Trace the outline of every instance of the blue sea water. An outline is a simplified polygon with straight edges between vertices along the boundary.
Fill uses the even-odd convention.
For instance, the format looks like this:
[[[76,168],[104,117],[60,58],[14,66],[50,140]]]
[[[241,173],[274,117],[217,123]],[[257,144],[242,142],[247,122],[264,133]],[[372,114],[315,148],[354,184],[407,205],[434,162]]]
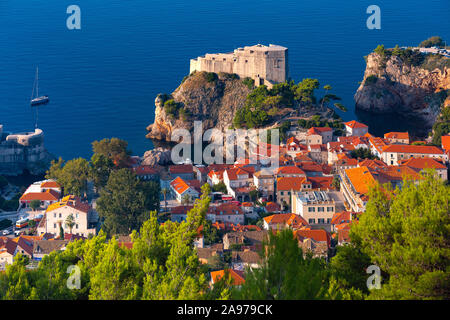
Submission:
[[[47,150],[67,160],[78,156],[91,157],[91,141],[109,137],[117,137],[127,140],[132,151],[139,156],[152,147],[152,143],[145,138],[146,126],[154,120],[154,97],[161,92],[171,93],[189,71],[189,59],[206,53],[227,52],[244,45],[273,43],[289,47],[290,76],[297,81],[307,77],[319,78],[321,85],[332,84],[334,93],[343,98],[343,103],[351,110],[342,116],[347,120],[355,118],[353,96],[363,75],[365,64],[363,57],[381,43],[387,47],[415,45],[430,36],[439,35],[450,42],[450,2],[446,0],[373,1],[357,0],[336,1],[326,0],[307,1],[297,0],[164,0],[0,0],[0,122],[6,131],[26,131],[34,129],[35,115],[29,104],[36,66],[40,69],[40,93],[50,95],[51,103],[39,108],[38,124],[45,132]],[[367,7],[376,3],[381,9],[381,30],[370,30],[366,27]],[[67,7],[74,4],[81,8],[81,30],[68,30],[66,26]],[[395,119],[380,120],[379,127],[370,130],[400,129],[406,125]]]

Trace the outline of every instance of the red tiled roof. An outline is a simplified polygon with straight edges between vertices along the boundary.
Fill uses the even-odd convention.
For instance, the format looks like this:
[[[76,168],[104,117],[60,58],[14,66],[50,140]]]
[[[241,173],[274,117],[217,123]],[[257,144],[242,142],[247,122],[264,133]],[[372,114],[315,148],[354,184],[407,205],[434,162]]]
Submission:
[[[192,173],[193,171],[193,166],[190,164],[183,164],[179,165],[173,165],[169,166],[169,173],[171,174],[175,174]]]
[[[170,184],[178,194],[182,194],[191,187],[182,179],[183,178],[178,177],[174,179]]]
[[[319,135],[324,132],[329,132],[333,130],[329,127],[311,127],[307,132],[308,135],[317,134]]]
[[[340,212],[336,212],[333,216],[331,222],[331,224],[336,225],[346,222],[352,221],[351,220],[352,216],[352,212],[348,211],[344,211]]]
[[[358,122],[354,120],[350,121],[345,123],[343,123],[347,126],[351,128],[368,128],[368,126],[362,123]]]
[[[41,183],[40,187],[43,188],[61,188],[61,186],[55,181],[43,181],[45,182]]]
[[[300,191],[302,189],[302,185],[306,184],[310,184],[309,183],[305,177],[281,177],[277,179],[277,191],[290,191],[292,190],[296,191]]]
[[[276,172],[277,175],[284,174],[290,174],[305,175],[305,172],[301,169],[296,166],[282,166],[281,168],[280,166]]]
[[[241,208],[238,206],[232,203],[223,203],[216,206],[211,205],[208,210],[208,214],[223,215],[242,215],[244,214]]]
[[[442,137],[441,135],[442,148],[446,150],[450,150],[450,135],[443,135]]]
[[[48,212],[65,206],[69,206],[75,209],[83,212],[88,213],[91,208],[92,207],[88,204],[90,203],[82,202],[80,198],[72,195],[68,195],[63,198],[58,202],[52,204],[47,207],[46,212]]]
[[[332,185],[333,179],[333,177],[309,177],[308,179],[312,184],[312,188],[315,189],[319,189],[323,190],[328,189],[334,189]]]
[[[245,282],[244,273],[244,272],[236,270],[231,269],[228,269],[224,270],[212,271],[211,273],[212,283],[216,283],[224,276],[226,271],[227,271],[229,276],[232,280],[232,284],[235,285],[241,285]]]
[[[187,212],[193,208],[193,205],[182,205],[178,206],[171,208],[171,214],[187,214]]]
[[[433,169],[447,169],[447,167],[440,162],[432,158],[411,158],[407,160],[401,162],[401,164],[409,167],[414,169],[421,170],[428,168]]]
[[[361,160],[358,164],[359,167],[365,166],[372,169],[376,169],[380,168],[387,167],[387,163],[386,165],[383,161],[376,159],[372,160],[368,159]]]
[[[28,242],[24,237],[20,236],[16,245],[22,249],[31,256],[32,256],[33,252],[33,242],[28,240]]]
[[[274,225],[285,224],[291,227],[292,228],[298,228],[306,226],[310,226],[309,225],[304,218],[299,215],[297,215],[293,213],[288,213],[286,214],[275,214],[264,218],[265,222],[270,225]]]
[[[60,195],[58,192],[52,189],[49,189],[45,192],[32,192],[24,194],[20,197],[20,201],[30,201],[34,200],[47,201],[56,201],[59,199]]]
[[[345,170],[345,172],[348,178],[357,192],[361,194],[365,194],[369,191],[369,187],[376,183],[376,181],[369,169],[364,166],[360,166],[362,167],[353,168]]]
[[[250,173],[247,171],[241,168],[234,168],[230,169],[227,169],[225,172],[227,173],[228,179],[232,181],[234,180],[238,180],[238,176],[245,176],[250,177]],[[246,179],[248,178],[243,178]]]
[[[309,229],[299,229],[294,232],[294,234],[299,240],[303,241],[303,239],[312,239],[319,242],[326,242],[328,247],[329,245],[330,247],[330,234],[324,230],[322,229],[313,230]]]
[[[407,153],[428,154],[437,154],[441,155],[444,154],[443,150],[435,146],[412,145],[406,145],[394,144],[388,146],[383,149],[383,152],[402,153]]]
[[[274,202],[268,202],[265,207],[266,211],[269,212],[277,212],[281,210],[281,209],[280,205]]]
[[[409,136],[408,132],[387,132],[389,133],[385,133],[384,136],[385,139],[405,139],[409,140]]]

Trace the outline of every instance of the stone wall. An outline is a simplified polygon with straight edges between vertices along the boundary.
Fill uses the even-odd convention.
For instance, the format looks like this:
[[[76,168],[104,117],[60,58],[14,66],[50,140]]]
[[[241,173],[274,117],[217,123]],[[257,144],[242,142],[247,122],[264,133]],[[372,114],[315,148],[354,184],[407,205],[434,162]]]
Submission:
[[[284,47],[276,45],[272,45],[266,46],[258,44],[259,45],[235,49],[234,52],[228,53],[206,54],[205,56],[199,57],[190,61],[190,73],[197,71],[234,73],[238,75],[242,78],[249,77],[255,80],[255,85],[267,84],[270,88],[272,84],[286,81],[289,75],[288,64],[288,49]]]
[[[14,175],[22,173],[24,169],[26,169],[33,173],[39,174],[40,173],[45,172],[47,164],[49,163],[52,157],[49,155],[44,146],[44,135],[42,129],[37,129],[33,132],[29,132],[14,134],[9,134],[3,133],[3,129],[0,125],[0,174],[9,175]]]

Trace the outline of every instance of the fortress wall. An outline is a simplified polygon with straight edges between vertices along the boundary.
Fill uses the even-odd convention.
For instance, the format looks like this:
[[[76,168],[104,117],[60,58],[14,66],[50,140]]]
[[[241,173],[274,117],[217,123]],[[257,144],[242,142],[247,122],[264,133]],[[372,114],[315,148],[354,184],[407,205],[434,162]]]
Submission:
[[[29,169],[40,161],[45,161],[47,157],[47,152],[44,146],[44,135],[41,129],[37,129],[33,132],[7,135],[5,140],[0,141],[0,173],[9,175],[20,174],[25,169]]]
[[[6,137],[6,141],[12,141],[18,144],[25,146],[30,146],[37,145],[43,143],[43,131],[40,129],[35,129],[35,131],[33,132],[14,134],[9,135]]]
[[[287,80],[288,76],[288,67],[287,48],[274,45],[266,46],[258,45],[249,47],[235,49],[233,53],[206,54],[205,56],[190,60],[190,72],[197,71],[234,73],[239,75],[242,78],[249,77],[255,80],[255,84],[269,84],[283,82]]]

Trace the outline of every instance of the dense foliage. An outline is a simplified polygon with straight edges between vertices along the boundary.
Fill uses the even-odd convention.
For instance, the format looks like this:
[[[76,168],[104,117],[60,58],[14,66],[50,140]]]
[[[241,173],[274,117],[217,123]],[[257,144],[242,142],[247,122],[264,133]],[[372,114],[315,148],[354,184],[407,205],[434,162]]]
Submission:
[[[426,47],[426,48],[435,46],[438,47],[444,46],[444,42],[442,38],[438,36],[433,36],[423,41],[419,44],[419,47]]]
[[[103,229],[109,234],[129,234],[134,230],[138,230],[142,224],[148,217],[148,211],[153,210],[159,210],[159,184],[154,182],[143,182],[138,180],[134,172],[128,169],[124,168],[112,172],[104,189],[100,192],[100,196],[97,200],[97,210],[103,220]]]
[[[263,85],[256,87],[247,96],[244,107],[236,112],[233,121],[234,127],[239,128],[243,127],[250,128],[256,128],[261,127],[271,122],[273,122],[284,108],[305,109],[315,107],[329,107],[327,104],[333,100],[341,100],[335,95],[327,92],[332,89],[329,85],[323,86],[326,93],[324,97],[320,99],[320,105],[317,106],[317,99],[315,96],[315,90],[319,88],[319,81],[316,79],[306,78],[297,84],[293,81],[276,84],[270,89]],[[341,103],[332,105],[340,110],[345,111],[346,109]]]
[[[361,159],[379,159],[376,155],[371,152],[370,149],[366,148],[359,148],[352,150],[350,153],[350,157],[356,159],[360,158]]]
[[[450,131],[450,108],[448,107],[444,107],[441,112],[440,116],[437,119],[433,126],[433,136],[432,143],[438,146],[441,146],[442,141],[441,139],[442,135],[447,135]]]
[[[369,297],[376,299],[450,299],[450,206],[450,187],[434,177],[433,172],[428,172],[419,184],[405,180],[402,189],[391,190],[387,184],[383,189],[379,185],[370,191],[370,200],[367,205],[365,213],[361,217],[359,223],[353,226],[350,234],[352,241],[361,252],[369,256],[371,261],[380,267],[384,275],[381,290],[372,290]]]

